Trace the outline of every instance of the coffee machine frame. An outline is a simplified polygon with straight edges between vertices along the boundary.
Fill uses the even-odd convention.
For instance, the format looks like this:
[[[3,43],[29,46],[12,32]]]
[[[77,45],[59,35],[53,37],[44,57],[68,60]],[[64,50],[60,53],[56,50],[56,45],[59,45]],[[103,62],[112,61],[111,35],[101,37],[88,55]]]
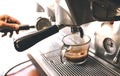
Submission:
[[[62,64],[59,59],[59,50],[62,44],[61,39],[66,34],[62,32],[62,33],[60,32],[56,34],[42,41],[41,41],[39,46],[40,50],[36,52],[32,52],[28,54],[28,56],[39,71],[42,76],[59,76],[76,75],[74,76],[83,75],[94,75],[113,76],[113,75],[118,76],[120,75],[120,62],[119,62],[116,64],[112,62],[117,52],[115,52],[115,54],[111,56],[112,55],[108,56],[104,55],[105,50],[106,51],[103,45],[104,39],[108,38],[107,36],[101,40],[100,41],[101,37],[98,35],[101,35],[101,33],[95,32],[95,38],[92,39],[95,39],[94,46],[95,44],[94,48],[90,48],[89,56],[87,62],[84,64],[79,66],[75,66],[70,64]],[[119,4],[116,4],[116,6],[113,2],[112,4],[112,0],[73,0],[66,0],[68,7],[70,10],[72,16],[71,16],[75,22],[75,25],[83,27],[85,26],[83,24],[92,22],[97,20],[98,21],[105,21],[118,20],[120,19],[119,16],[116,15],[116,9],[119,8]],[[119,42],[119,38],[118,40],[114,40],[114,38],[110,38],[114,41],[117,42]],[[102,47],[100,46],[99,45],[98,41],[102,42],[100,44],[102,44]],[[44,43],[47,42],[46,46],[41,45]],[[111,6],[113,6],[111,10],[111,12],[109,8]],[[50,51],[46,53],[41,52],[44,51]],[[115,44],[118,48],[119,43]],[[100,4],[96,7],[95,6],[96,4]],[[65,31],[66,30],[68,31],[68,27],[67,29],[65,27]],[[54,47],[54,50],[50,48],[53,47]],[[94,8],[90,6],[93,5],[94,7]],[[83,11],[79,10],[80,9],[83,9],[81,10]],[[99,11],[99,12],[96,11],[100,10]],[[64,29],[63,30],[60,31],[64,31]],[[115,37],[114,34],[113,37]],[[90,2],[92,1],[93,3]],[[78,10],[78,6],[79,8]],[[89,29],[88,27],[87,29]],[[90,30],[89,32],[91,32]],[[106,4],[107,3],[109,4]],[[110,12],[107,12],[108,11]],[[49,41],[51,42],[48,42]]]

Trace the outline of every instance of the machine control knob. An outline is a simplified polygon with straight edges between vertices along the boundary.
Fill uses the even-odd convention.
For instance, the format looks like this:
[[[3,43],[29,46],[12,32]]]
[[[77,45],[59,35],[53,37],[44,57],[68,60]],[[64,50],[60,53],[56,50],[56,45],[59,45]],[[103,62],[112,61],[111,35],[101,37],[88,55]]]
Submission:
[[[103,45],[105,49],[105,51],[104,55],[111,55],[115,54],[116,50],[116,46],[114,41],[110,38],[109,39],[108,37],[103,40]]]

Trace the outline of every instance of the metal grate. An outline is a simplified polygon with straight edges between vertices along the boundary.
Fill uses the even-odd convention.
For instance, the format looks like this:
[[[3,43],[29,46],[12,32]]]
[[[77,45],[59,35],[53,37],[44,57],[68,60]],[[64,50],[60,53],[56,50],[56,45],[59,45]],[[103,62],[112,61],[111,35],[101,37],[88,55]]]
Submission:
[[[54,51],[41,55],[45,58],[46,62],[47,62],[53,67],[60,76],[120,76],[117,72],[113,71],[102,64],[92,57],[90,55],[87,60],[84,64],[80,65],[73,65],[68,63],[66,64],[62,64],[60,61],[59,54],[59,50],[55,50],[57,51]]]

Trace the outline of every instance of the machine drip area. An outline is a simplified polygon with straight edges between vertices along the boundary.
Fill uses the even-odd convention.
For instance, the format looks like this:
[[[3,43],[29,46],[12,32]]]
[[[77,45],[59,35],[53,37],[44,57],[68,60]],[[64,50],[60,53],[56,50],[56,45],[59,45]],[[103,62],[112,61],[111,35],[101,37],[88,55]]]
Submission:
[[[33,54],[29,54],[28,56],[32,61],[33,63],[36,67],[42,76],[70,76],[68,75],[75,76],[84,76],[89,75],[89,76],[93,75],[92,76],[96,75],[100,76],[98,75],[107,76],[119,76],[120,74],[119,72],[117,72],[109,67],[110,66],[112,65],[105,63],[107,62],[102,61],[102,64],[101,62],[101,58],[99,61],[99,58],[94,56],[92,53],[89,53],[89,55],[86,62],[80,65],[76,65],[70,64],[68,63],[64,64],[60,61],[59,54],[60,49],[56,49],[56,50],[43,54],[39,54],[39,57],[38,55],[36,56]],[[40,59],[41,58],[43,59]],[[43,64],[45,65],[42,65]]]

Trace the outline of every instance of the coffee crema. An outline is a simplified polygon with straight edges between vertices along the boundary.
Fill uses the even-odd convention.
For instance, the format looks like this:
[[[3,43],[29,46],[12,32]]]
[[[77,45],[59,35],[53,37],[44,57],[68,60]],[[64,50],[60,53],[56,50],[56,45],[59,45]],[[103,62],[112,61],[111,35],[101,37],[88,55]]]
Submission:
[[[66,60],[67,60],[74,63],[78,63],[84,61],[88,56],[88,50],[87,49],[85,50],[80,50],[76,52],[76,50],[67,50],[65,54],[65,56]]]

